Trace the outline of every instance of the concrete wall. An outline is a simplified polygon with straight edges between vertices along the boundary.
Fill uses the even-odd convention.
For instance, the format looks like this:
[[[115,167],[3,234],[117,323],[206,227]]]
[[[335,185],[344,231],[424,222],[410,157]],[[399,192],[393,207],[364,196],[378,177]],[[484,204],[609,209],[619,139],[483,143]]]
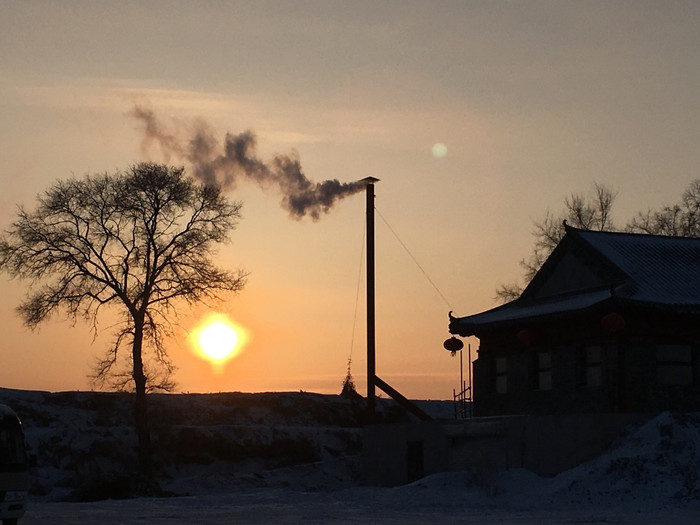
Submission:
[[[430,474],[449,470],[449,440],[442,431],[441,424],[437,422],[409,423],[370,425],[364,428],[362,460],[363,482],[368,485],[379,486],[393,486],[405,484]]]
[[[591,459],[604,452],[629,424],[644,420],[644,416],[632,414],[574,414],[570,415],[514,416],[479,418],[463,421],[373,425],[365,428],[363,451],[363,480],[367,485],[388,486],[401,485],[435,472],[470,470],[483,472],[509,468],[525,468],[543,476],[553,476]]]

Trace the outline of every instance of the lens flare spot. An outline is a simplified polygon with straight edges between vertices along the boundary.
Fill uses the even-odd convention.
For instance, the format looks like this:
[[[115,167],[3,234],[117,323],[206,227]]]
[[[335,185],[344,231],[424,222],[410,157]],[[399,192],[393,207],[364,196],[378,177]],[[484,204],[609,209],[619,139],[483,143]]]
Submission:
[[[447,146],[443,143],[435,143],[432,147],[432,155],[436,158],[444,158],[447,154]]]

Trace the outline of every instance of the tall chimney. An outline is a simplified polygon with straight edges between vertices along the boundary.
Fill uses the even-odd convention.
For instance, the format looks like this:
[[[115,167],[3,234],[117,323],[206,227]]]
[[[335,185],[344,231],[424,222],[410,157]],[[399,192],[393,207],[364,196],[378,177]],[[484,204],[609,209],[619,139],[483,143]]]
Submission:
[[[373,177],[366,177],[360,181],[366,183],[366,221],[367,257],[366,261],[367,269],[367,380],[367,407],[370,414],[375,414],[376,369],[375,346],[375,264],[374,241],[374,184],[380,180]]]

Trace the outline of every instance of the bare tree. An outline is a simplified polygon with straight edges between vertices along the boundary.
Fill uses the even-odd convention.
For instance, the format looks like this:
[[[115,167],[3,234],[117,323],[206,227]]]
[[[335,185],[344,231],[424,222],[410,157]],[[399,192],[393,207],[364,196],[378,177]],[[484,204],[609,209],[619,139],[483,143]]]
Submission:
[[[521,260],[525,273],[526,283],[531,280],[563,237],[565,232],[563,225],[564,219],[572,226],[582,229],[604,231],[615,230],[610,215],[617,193],[604,185],[595,182],[592,192],[588,195],[573,194],[565,199],[563,213],[554,216],[548,211],[543,220],[535,223],[535,244],[530,258]],[[700,237],[700,178],[690,183],[684,192],[679,203],[665,206],[658,211],[650,210],[638,213],[625,227],[627,232],[684,237]],[[504,302],[516,299],[522,292],[523,288],[518,282],[501,285],[497,292],[497,297]]]
[[[529,282],[562,239],[565,233],[564,221],[577,228],[589,230],[608,231],[614,228],[611,218],[611,212],[617,192],[600,183],[594,183],[593,191],[587,195],[573,194],[565,198],[563,212],[555,215],[548,211],[543,219],[535,223],[535,230],[532,234],[535,238],[535,243],[531,257],[521,260],[521,265],[525,271],[525,281]],[[497,298],[505,302],[516,299],[522,293],[523,287],[518,282],[501,285],[497,292]]]
[[[700,237],[700,179],[691,182],[684,192],[680,203],[663,207],[660,211],[651,211],[641,212],[628,224],[626,229],[631,232],[684,237]]]
[[[217,245],[226,241],[240,218],[240,203],[228,201],[217,187],[199,185],[185,175],[184,169],[143,162],[121,172],[57,182],[37,198],[38,203],[34,212],[19,207],[16,219],[0,238],[0,268],[11,276],[30,281],[33,286],[17,310],[27,325],[34,328],[60,309],[71,319],[86,318],[97,332],[97,317],[104,306],[115,306],[122,317],[114,343],[98,366],[95,375],[99,379],[115,372],[123,385],[130,381],[135,391],[135,424],[139,446],[139,467],[145,475],[151,472],[151,452],[146,393],[151,388],[169,388],[172,368],[163,340],[169,332],[175,304],[181,301],[192,303],[242,289],[246,275],[243,271],[231,272],[216,268],[211,261]],[[126,346],[130,373],[126,377],[115,365]],[[153,364],[160,364],[160,376],[148,369],[149,355]]]

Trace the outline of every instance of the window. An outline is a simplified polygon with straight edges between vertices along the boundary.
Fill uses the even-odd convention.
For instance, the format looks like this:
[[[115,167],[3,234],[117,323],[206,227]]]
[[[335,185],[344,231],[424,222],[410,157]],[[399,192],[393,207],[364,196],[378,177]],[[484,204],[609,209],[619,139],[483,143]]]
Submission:
[[[585,386],[588,388],[597,388],[601,387],[603,383],[602,368],[602,350],[600,346],[590,346],[584,348],[584,358]]]
[[[495,362],[496,376],[495,374],[496,382],[496,394],[503,394],[507,393],[507,358],[503,357],[499,357],[501,358],[496,358]]]
[[[552,390],[552,352],[540,352],[535,354],[536,365],[535,386],[536,390]]]
[[[657,381],[660,386],[689,386],[693,384],[693,372],[692,351],[690,346],[686,345],[657,345],[656,350],[657,374]]]

